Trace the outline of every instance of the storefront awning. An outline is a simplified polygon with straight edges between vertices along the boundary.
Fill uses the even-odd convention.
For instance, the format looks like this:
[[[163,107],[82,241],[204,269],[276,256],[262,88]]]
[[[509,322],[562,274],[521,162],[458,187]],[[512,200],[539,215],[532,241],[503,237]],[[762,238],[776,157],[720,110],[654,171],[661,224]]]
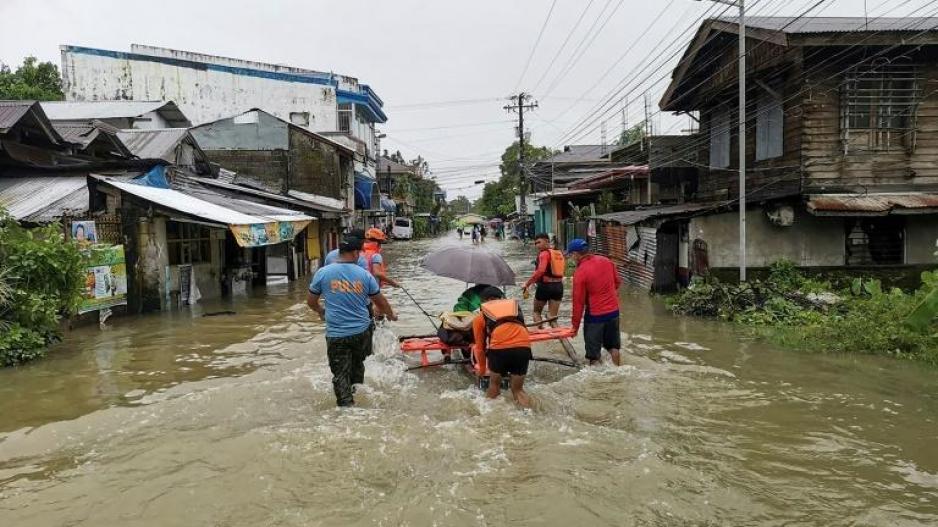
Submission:
[[[355,208],[361,210],[371,210],[374,204],[376,209],[381,195],[378,192],[376,180],[362,173],[355,173]]]
[[[397,209],[397,205],[395,201],[383,194],[381,196],[381,209],[386,212],[394,213]]]
[[[315,218],[292,210],[279,208],[242,200],[231,199],[220,195],[209,196],[210,191],[204,190],[197,192],[181,192],[173,189],[148,186],[146,181],[118,180],[103,176],[91,176],[100,182],[118,189],[126,193],[165,209],[180,213],[224,227],[229,227],[240,247],[253,247],[269,245],[290,241]]]

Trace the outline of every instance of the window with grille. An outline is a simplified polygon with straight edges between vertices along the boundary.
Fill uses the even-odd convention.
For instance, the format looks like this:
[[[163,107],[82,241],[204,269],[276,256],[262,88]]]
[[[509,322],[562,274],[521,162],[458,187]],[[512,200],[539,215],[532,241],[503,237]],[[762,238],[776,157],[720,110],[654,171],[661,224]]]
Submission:
[[[351,133],[351,125],[353,118],[353,108],[351,103],[340,103],[338,106],[338,131],[347,133]]]
[[[841,108],[842,137],[845,153],[866,151],[911,150],[914,146],[914,132],[916,125],[916,114],[923,82],[915,65],[895,63],[882,64],[866,64],[855,67],[847,73],[842,87]]]
[[[902,217],[875,218],[848,219],[846,223],[846,239],[845,264],[849,266],[890,265],[899,265],[905,263],[904,240],[904,222]]]
[[[211,245],[210,228],[201,225],[171,221],[167,221],[166,228],[169,265],[211,263]]]
[[[730,166],[730,121],[728,112],[724,111],[712,114],[710,125],[710,132],[709,165],[714,168],[725,168]]]
[[[764,160],[783,156],[784,115],[781,97],[776,93],[767,93],[760,94],[757,105],[756,128],[756,160]]]

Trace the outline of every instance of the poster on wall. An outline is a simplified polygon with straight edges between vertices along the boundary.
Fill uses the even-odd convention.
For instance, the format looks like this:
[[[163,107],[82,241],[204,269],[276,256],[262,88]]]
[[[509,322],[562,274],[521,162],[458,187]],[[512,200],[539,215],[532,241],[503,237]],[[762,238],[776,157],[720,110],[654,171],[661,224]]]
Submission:
[[[244,225],[230,225],[231,230],[237,242],[240,247],[255,247],[275,244],[292,241],[294,237],[311,222],[303,219],[302,221],[285,221]]]
[[[98,239],[95,222],[93,221],[73,221],[71,225],[71,238],[76,241],[80,247],[85,248],[98,242]]]
[[[126,266],[123,245],[93,245],[87,249],[86,254],[88,258],[85,273],[85,288],[82,301],[79,307],[79,314],[127,304],[127,283]]]

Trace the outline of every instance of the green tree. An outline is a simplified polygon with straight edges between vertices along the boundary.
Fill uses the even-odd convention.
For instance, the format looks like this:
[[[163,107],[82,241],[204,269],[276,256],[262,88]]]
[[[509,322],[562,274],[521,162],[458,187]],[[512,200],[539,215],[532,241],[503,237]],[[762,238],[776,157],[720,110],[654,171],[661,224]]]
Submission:
[[[55,64],[48,62],[40,62],[34,57],[25,57],[23,64],[13,71],[5,64],[0,64],[0,99],[7,100],[38,100],[42,101],[63,100],[62,83],[58,68]]]
[[[468,198],[463,195],[461,195],[456,198],[449,201],[448,206],[453,213],[457,215],[464,214],[472,210],[472,204]]]
[[[640,140],[646,136],[646,125],[645,121],[642,121],[628,129],[623,130],[618,140],[618,145],[627,145]]]
[[[59,321],[62,316],[72,314],[79,305],[85,281],[84,260],[76,244],[65,241],[61,226],[57,224],[26,230],[0,208],[0,296],[0,366],[14,365],[34,359],[42,355],[47,344],[59,337]]]
[[[520,188],[520,167],[518,161],[519,143],[515,142],[502,153],[500,166],[501,178],[496,182],[490,182],[485,185],[482,196],[476,203],[477,212],[487,216],[504,216],[515,211],[515,196],[519,196]],[[540,147],[525,143],[525,161],[528,166],[532,163],[546,159],[555,154],[549,147]]]

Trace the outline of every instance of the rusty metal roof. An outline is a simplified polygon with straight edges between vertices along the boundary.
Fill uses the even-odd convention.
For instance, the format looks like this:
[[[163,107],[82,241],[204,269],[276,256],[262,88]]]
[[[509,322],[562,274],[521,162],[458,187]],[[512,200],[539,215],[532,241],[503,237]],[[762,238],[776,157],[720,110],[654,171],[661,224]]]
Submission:
[[[15,125],[31,108],[35,101],[0,101],[0,133],[4,133]]]
[[[731,203],[727,201],[722,201],[718,202],[702,202],[663,206],[654,206],[626,211],[597,215],[595,219],[610,221],[626,225],[632,225],[650,219],[664,217],[672,217],[693,216],[705,211],[716,210]]]
[[[810,213],[819,216],[883,216],[893,214],[917,214],[938,212],[938,193],[928,193],[911,192],[907,193],[873,194],[831,194],[811,195],[807,197],[807,208]]]
[[[589,176],[574,182],[569,185],[569,189],[597,189],[614,187],[619,183],[634,177],[647,178],[650,173],[648,165],[628,165],[610,169],[595,175]]]
[[[26,125],[31,126],[41,131],[52,144],[57,145],[61,143],[62,139],[59,135],[52,127],[50,122],[39,103],[35,101],[3,100],[0,103],[0,134],[5,134],[13,127],[25,119],[32,122]]]

